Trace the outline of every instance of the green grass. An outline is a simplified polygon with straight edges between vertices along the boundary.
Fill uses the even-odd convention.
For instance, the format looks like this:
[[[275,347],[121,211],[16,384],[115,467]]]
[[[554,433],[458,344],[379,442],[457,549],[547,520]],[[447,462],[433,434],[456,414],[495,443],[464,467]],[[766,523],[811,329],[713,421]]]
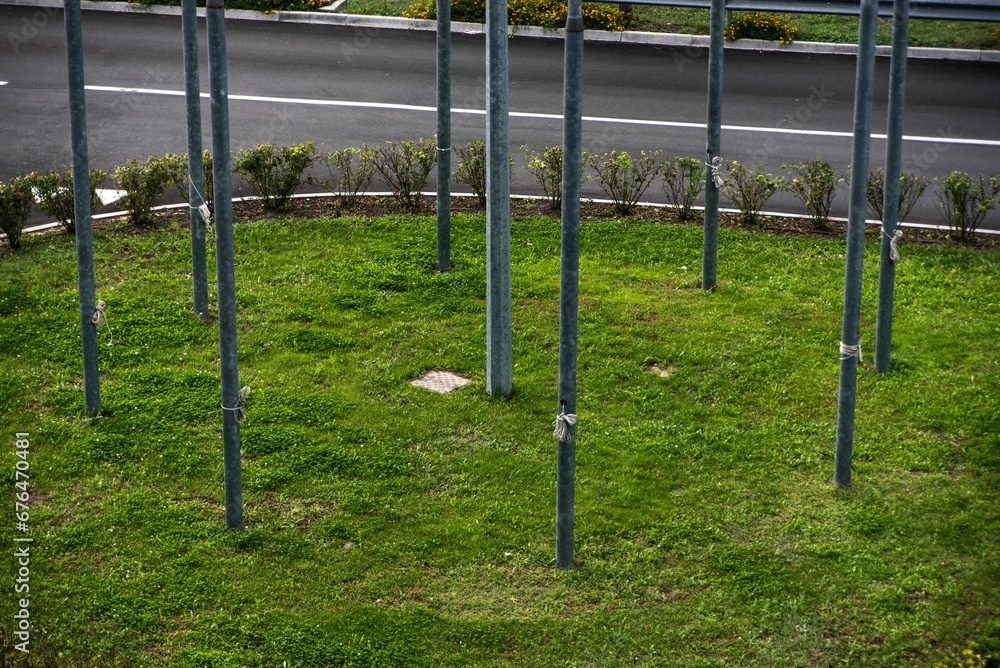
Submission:
[[[977,22],[952,22],[914,19],[910,24],[909,46],[959,48],[998,48],[994,37],[991,42],[991,32],[998,29],[998,24]],[[687,33],[709,35],[709,10],[661,7],[645,5],[633,5],[637,30]],[[858,33],[858,18],[835,15],[785,14],[786,18],[800,29],[795,40],[802,41],[844,43],[857,43]],[[877,34],[877,44],[891,45],[892,20],[888,18],[880,18]]]
[[[409,7],[413,3],[408,0],[348,0],[348,3],[344,10],[346,13],[364,15],[391,16],[402,16],[402,12]]]
[[[1000,255],[958,247],[906,245],[897,274],[894,370],[881,376],[872,370],[877,247],[868,243],[863,308],[864,363],[859,377],[853,489],[840,492],[832,486],[844,242],[722,229],[718,290],[699,291],[700,228],[624,221],[587,221],[582,232],[575,570],[560,572],[553,562],[559,224],[548,217],[512,221],[515,393],[508,401],[484,393],[484,219],[455,216],[452,273],[435,274],[433,217],[264,221],[235,228],[241,380],[253,388],[243,428],[245,531],[224,529],[217,331],[189,315],[189,239],[184,230],[98,235],[95,249],[98,297],[105,300],[115,345],[100,347],[104,416],[88,424],[83,415],[73,243],[69,237],[27,239],[24,252],[0,255],[0,414],[8,443],[16,432],[31,432],[31,605],[38,652],[87,657],[83,664],[160,666],[675,666],[929,665],[978,641],[990,652],[1000,651],[1000,348]],[[449,395],[436,395],[406,382],[433,367],[454,370],[475,382]],[[12,446],[0,458],[8,491],[14,483]],[[0,611],[11,620],[14,596],[6,595]],[[645,371],[654,360],[670,377]],[[0,535],[11,546],[11,518]],[[8,548],[4,573],[16,568]]]

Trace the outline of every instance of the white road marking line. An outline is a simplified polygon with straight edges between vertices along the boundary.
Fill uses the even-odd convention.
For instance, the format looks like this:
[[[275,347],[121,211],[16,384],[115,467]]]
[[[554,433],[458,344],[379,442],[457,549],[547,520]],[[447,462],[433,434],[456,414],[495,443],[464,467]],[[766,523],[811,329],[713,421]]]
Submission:
[[[436,107],[405,104],[300,98],[229,94],[229,100],[299,105],[364,108],[437,113]],[[732,125],[723,125],[721,129],[730,131],[851,138],[852,132]],[[694,129],[706,129],[706,124],[700,123],[584,116],[583,121],[594,122]],[[1000,147],[1000,140],[996,140],[935,136],[903,135],[904,141],[969,145],[991,147]],[[185,91],[88,85],[86,89],[90,91],[172,96],[185,96]],[[510,117],[555,120],[562,120],[562,115],[530,112],[512,112]],[[485,115],[485,110],[456,108],[451,111],[458,114]],[[873,134],[870,138],[886,140],[886,134]],[[209,94],[201,93],[202,97],[207,98]]]
[[[8,84],[10,82],[4,81],[0,81],[0,86],[4,86]]]

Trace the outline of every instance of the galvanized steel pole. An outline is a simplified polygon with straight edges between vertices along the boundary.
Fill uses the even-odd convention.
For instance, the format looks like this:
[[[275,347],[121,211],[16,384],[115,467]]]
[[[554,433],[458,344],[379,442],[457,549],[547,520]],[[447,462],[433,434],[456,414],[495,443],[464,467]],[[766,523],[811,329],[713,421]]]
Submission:
[[[569,0],[565,39],[561,240],[561,273],[560,296],[558,413],[575,415],[577,359],[580,199],[583,81],[583,26],[581,12],[581,0]],[[575,445],[577,428],[571,423],[566,425],[568,434],[565,440],[557,440],[557,487],[556,562],[559,568],[569,569],[573,566],[574,537]]]
[[[909,15],[909,0],[895,0],[888,110],[886,156],[884,175],[884,192],[876,335],[875,363],[877,371],[884,372],[889,369],[891,356],[895,263],[891,257],[892,245],[897,229],[899,208],[902,136],[905,99],[905,86]]]
[[[194,312],[201,318],[208,317],[208,299],[206,257],[206,230],[197,207],[203,203],[204,186],[202,152],[202,137],[196,4],[195,0],[182,0],[182,30],[183,36],[188,145],[190,222],[192,255],[192,272]]]
[[[451,50],[451,38],[450,34],[451,12],[450,0],[437,0],[437,52],[436,59],[437,81],[437,164],[438,168],[437,185],[437,262],[441,272],[450,270],[450,219],[451,113],[451,76],[450,72]]]
[[[239,378],[238,371],[231,172],[224,4],[222,0],[206,0],[209,61],[216,243],[216,259],[218,283],[220,354],[226,522],[228,528],[243,528],[240,438],[240,426],[237,416],[239,404]]]
[[[487,360],[486,381],[488,393],[508,396],[512,390],[510,231],[509,135],[507,13],[506,0],[487,0],[487,46],[486,59],[487,81],[487,245]]]
[[[82,340],[83,372],[86,416],[92,419],[101,413],[100,381],[96,325],[94,319],[96,306],[93,258],[88,148],[85,103],[83,47],[80,0],[64,0],[64,15],[67,49],[68,80],[73,164],[73,177],[78,283]]]
[[[869,156],[877,18],[877,0],[862,0],[861,7],[855,101],[851,172],[842,332],[840,348],[840,368],[837,437],[835,459],[835,484],[840,487],[850,486],[851,477],[857,374],[858,363],[861,356],[859,337],[868,163]]]
[[[707,147],[703,253],[702,288],[708,290],[713,289],[716,285],[719,190],[715,183],[711,167],[713,160],[720,157],[721,145],[722,100],[723,66],[725,18],[725,0],[711,0],[707,136]]]

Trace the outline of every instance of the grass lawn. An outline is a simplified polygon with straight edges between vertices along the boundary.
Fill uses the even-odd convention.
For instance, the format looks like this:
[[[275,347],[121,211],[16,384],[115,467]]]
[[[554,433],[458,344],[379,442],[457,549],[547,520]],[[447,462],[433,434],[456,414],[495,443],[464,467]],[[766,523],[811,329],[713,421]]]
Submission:
[[[1000,254],[958,247],[904,245],[897,275],[894,371],[883,376],[872,371],[877,247],[868,242],[853,489],[832,486],[844,241],[722,229],[718,290],[698,290],[701,232],[699,226],[587,220],[582,233],[577,470],[577,568],[563,572],[553,566],[559,222],[547,217],[512,222],[515,393],[508,401],[484,393],[484,217],[460,214],[453,225],[453,273],[434,273],[434,219],[424,216],[265,221],[236,226],[237,286],[241,380],[252,387],[243,432],[245,531],[224,529],[217,330],[190,315],[190,240],[185,230],[99,234],[95,246],[98,298],[107,301],[113,346],[100,334],[104,417],[84,420],[72,238],[27,239],[22,253],[0,253],[0,413],[7,442],[0,459],[7,490],[15,484],[14,432],[30,432],[31,609],[35,665],[124,665],[196,667],[293,666],[910,666],[956,659],[971,641],[1000,656]],[[407,380],[436,367],[467,375],[473,383],[446,396],[412,386]],[[16,566],[10,547],[2,567],[10,585]],[[9,588],[0,610],[11,621],[15,603]],[[0,532],[9,547],[15,533],[13,517]]]
[[[909,46],[956,48],[1000,48],[999,36],[990,36],[1000,25],[991,23],[936,21],[915,19],[910,22]],[[709,10],[662,7],[646,5],[633,5],[637,30],[699,34],[709,35]],[[858,43],[858,18],[849,16],[809,14],[785,14],[786,18],[800,29],[796,41],[847,43]],[[892,18],[880,18],[877,33],[877,44],[891,45]],[[390,2],[395,0],[364,0],[371,1]]]

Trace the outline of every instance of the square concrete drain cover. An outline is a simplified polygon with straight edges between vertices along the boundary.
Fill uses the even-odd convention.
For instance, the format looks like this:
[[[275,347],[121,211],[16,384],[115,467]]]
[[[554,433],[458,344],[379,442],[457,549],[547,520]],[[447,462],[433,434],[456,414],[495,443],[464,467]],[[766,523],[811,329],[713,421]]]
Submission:
[[[471,383],[471,380],[446,371],[436,370],[432,370],[427,372],[423,377],[416,379],[410,381],[412,385],[423,387],[430,390],[441,393],[447,393],[457,388]]]

